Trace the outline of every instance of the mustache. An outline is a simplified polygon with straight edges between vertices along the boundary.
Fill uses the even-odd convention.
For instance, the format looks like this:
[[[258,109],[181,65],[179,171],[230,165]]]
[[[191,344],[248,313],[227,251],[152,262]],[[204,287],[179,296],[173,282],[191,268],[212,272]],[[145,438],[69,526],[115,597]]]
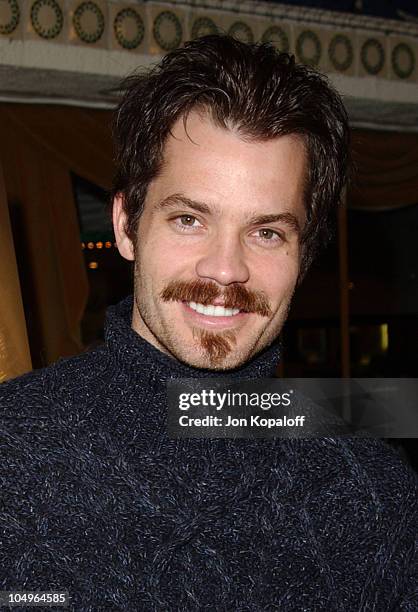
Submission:
[[[249,313],[254,313],[267,317],[271,315],[271,309],[268,300],[263,292],[252,291],[239,284],[232,284],[222,289],[216,284],[212,282],[206,282],[199,280],[193,281],[171,281],[160,294],[162,301],[171,301],[194,302],[209,305],[217,298],[222,297],[224,301],[224,307],[230,309],[237,309]]]

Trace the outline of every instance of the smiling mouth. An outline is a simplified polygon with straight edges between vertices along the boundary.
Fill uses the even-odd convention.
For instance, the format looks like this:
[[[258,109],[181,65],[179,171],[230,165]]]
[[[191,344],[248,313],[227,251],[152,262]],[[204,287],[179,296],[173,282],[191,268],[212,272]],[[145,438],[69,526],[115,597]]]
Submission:
[[[203,315],[215,317],[231,317],[237,315],[241,312],[239,309],[229,309],[219,305],[204,305],[200,303],[190,302],[186,302],[187,306],[188,306],[193,310]]]

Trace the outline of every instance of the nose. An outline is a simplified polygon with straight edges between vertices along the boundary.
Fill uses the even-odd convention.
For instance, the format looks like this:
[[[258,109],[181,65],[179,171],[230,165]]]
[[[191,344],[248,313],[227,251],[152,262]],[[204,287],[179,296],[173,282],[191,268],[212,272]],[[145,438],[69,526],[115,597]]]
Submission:
[[[245,253],[239,237],[227,236],[219,236],[211,241],[204,253],[198,260],[196,267],[196,272],[199,278],[214,281],[221,285],[226,286],[235,283],[244,283],[248,281],[250,274],[248,266],[245,260]]]

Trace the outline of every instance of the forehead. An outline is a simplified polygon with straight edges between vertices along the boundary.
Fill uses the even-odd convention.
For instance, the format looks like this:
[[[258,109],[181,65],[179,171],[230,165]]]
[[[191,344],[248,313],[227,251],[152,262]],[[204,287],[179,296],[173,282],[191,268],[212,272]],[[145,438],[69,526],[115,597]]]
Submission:
[[[183,117],[177,120],[173,127],[164,147],[162,169],[157,178],[151,183],[147,199],[158,200],[179,192],[184,193],[189,197],[203,201],[208,201],[221,208],[228,203],[228,209],[231,213],[236,209],[244,212],[251,207],[260,212],[276,212],[271,208],[286,207],[304,216],[304,197],[307,168],[307,158],[304,144],[300,137],[289,135],[263,141],[243,139],[237,130],[217,127],[207,115],[192,110],[185,122]],[[270,210],[261,211],[262,207]]]

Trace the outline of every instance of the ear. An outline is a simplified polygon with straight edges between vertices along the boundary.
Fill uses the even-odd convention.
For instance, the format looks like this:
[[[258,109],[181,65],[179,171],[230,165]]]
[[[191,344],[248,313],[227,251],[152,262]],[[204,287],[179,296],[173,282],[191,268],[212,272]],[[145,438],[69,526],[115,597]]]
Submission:
[[[113,208],[112,213],[114,233],[118,249],[121,256],[128,260],[133,261],[134,259],[134,248],[131,240],[126,233],[125,229],[126,227],[127,217],[123,207],[123,196],[120,194],[113,199]]]

